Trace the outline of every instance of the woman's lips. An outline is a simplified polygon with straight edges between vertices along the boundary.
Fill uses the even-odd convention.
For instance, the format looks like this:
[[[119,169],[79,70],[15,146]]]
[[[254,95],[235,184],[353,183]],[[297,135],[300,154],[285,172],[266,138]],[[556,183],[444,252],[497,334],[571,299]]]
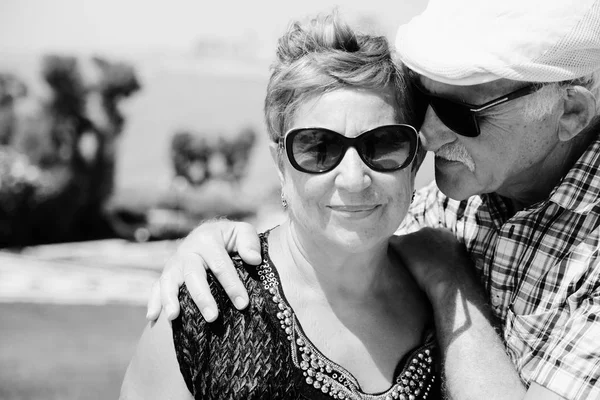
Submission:
[[[345,205],[341,206],[335,205],[330,205],[327,207],[333,210],[341,212],[350,213],[367,213],[373,211],[381,205],[377,204],[375,205]]]

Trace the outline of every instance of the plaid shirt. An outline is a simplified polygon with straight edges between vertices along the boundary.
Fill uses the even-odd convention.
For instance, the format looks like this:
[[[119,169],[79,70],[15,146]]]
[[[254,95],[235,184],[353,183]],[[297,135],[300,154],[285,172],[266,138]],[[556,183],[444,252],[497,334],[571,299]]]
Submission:
[[[600,137],[586,151],[551,194],[548,200],[538,203],[511,216],[501,197],[495,194],[475,196],[461,202],[450,199],[443,195],[433,183],[417,192],[409,213],[398,232],[406,233],[424,226],[448,228],[466,245],[488,293],[493,311],[502,322],[502,332],[508,352],[522,379],[528,385],[533,381],[568,399],[600,399]]]

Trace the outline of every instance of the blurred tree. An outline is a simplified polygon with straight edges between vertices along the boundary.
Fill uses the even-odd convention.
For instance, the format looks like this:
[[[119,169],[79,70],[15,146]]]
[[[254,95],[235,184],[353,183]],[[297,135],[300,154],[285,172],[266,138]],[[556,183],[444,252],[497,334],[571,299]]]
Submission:
[[[213,150],[206,139],[205,135],[195,135],[188,131],[179,131],[173,137],[171,143],[171,159],[174,169],[175,177],[182,177],[191,185],[198,186],[211,178],[209,168],[209,161]]]
[[[256,132],[251,128],[248,127],[241,130],[234,138],[225,141],[224,146],[221,150],[224,154],[227,166],[228,174],[233,182],[240,182],[245,176],[247,172],[251,153],[256,140]]]
[[[171,159],[176,177],[184,178],[191,186],[199,186],[212,179],[228,181],[234,183],[240,183],[247,173],[250,158],[256,139],[256,133],[252,128],[246,127],[232,137],[223,135],[199,133],[183,130],[175,133],[171,141]]]
[[[124,118],[117,107],[120,102],[141,88],[132,66],[120,63],[112,63],[99,58],[93,59],[101,77],[95,82],[85,82],[80,72],[77,59],[69,56],[49,55],[42,59],[42,75],[51,90],[50,98],[41,102],[36,110],[25,115],[19,115],[11,133],[5,136],[9,138],[0,149],[0,216],[0,246],[19,246],[40,243],[88,239],[110,235],[111,229],[104,206],[113,189],[117,140],[123,128]]]
[[[0,145],[7,145],[10,141],[15,128],[16,119],[15,106],[15,101],[22,97],[26,96],[27,92],[27,86],[18,78],[15,75],[7,73],[0,73]]]
[[[150,210],[148,217],[147,234],[154,238],[168,238],[184,236],[203,219],[225,216],[234,219],[243,219],[256,214],[257,205],[251,203],[249,193],[243,193],[241,184],[247,173],[252,152],[256,138],[256,132],[250,128],[245,128],[233,135],[208,134],[182,130],[175,133],[172,138],[170,151],[174,174],[170,189],[159,200],[156,207]]]

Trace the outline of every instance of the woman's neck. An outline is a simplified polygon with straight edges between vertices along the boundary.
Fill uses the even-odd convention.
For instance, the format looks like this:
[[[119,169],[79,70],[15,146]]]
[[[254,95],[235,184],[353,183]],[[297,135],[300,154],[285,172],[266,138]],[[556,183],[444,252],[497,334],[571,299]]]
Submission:
[[[340,247],[309,234],[305,234],[294,227],[292,223],[287,222],[272,231],[270,237],[271,247],[274,251],[273,257],[278,259],[277,265],[288,265],[286,274],[298,284],[321,292],[328,297],[332,295],[347,297],[365,298],[365,294],[373,295],[382,289],[381,284],[385,282],[386,271],[391,264],[389,257],[387,241],[357,252],[350,252]]]
[[[304,235],[286,223],[273,230],[269,236],[269,254],[278,271],[283,292],[306,336],[320,352],[352,373],[366,392],[380,392],[390,387],[400,359],[422,341],[425,326],[429,317],[425,299],[405,269],[393,264],[387,241],[372,248],[362,248],[351,252],[341,246],[335,247],[321,236]]]

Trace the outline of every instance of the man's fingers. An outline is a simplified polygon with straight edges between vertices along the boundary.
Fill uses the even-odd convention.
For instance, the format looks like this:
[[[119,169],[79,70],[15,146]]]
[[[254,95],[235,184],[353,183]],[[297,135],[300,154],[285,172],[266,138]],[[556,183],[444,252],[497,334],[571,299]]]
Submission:
[[[207,276],[203,260],[199,255],[192,253],[187,253],[183,260],[183,274],[186,286],[191,296],[204,318],[208,322],[213,322],[218,317],[218,308],[210,290],[207,280]]]
[[[160,314],[162,308],[160,294],[160,286],[159,279],[153,283],[151,290],[150,296],[147,305],[147,312],[146,319],[149,321],[156,321]]]
[[[230,256],[222,246],[208,246],[203,249],[202,257],[207,267],[214,275],[226,292],[229,298],[238,309],[244,309],[248,304],[248,296],[245,287],[239,278],[236,268],[234,266]]]
[[[254,265],[260,264],[262,260],[260,242],[256,229],[251,224],[245,223],[237,223],[234,228],[234,234],[232,235],[234,252],[236,249],[242,259],[242,260],[249,264]]]
[[[180,258],[176,253],[175,257],[168,261],[167,265],[160,278],[160,290],[161,302],[167,314],[167,318],[171,320],[175,319],[179,314],[179,301],[178,297],[179,293],[179,288],[183,282],[183,276]]]
[[[179,315],[179,303],[178,299],[179,287],[185,282],[191,295],[206,320],[210,322],[217,318],[218,312],[217,306],[208,286],[205,269],[211,270],[234,304],[239,309],[245,308],[248,304],[248,296],[246,290],[239,277],[228,252],[237,252],[248,264],[257,264],[261,262],[260,244],[256,231],[250,224],[225,220],[219,220],[205,223],[194,229],[182,242],[173,258],[167,263],[160,280],[160,299],[170,321]],[[154,316],[154,310],[150,316]]]

